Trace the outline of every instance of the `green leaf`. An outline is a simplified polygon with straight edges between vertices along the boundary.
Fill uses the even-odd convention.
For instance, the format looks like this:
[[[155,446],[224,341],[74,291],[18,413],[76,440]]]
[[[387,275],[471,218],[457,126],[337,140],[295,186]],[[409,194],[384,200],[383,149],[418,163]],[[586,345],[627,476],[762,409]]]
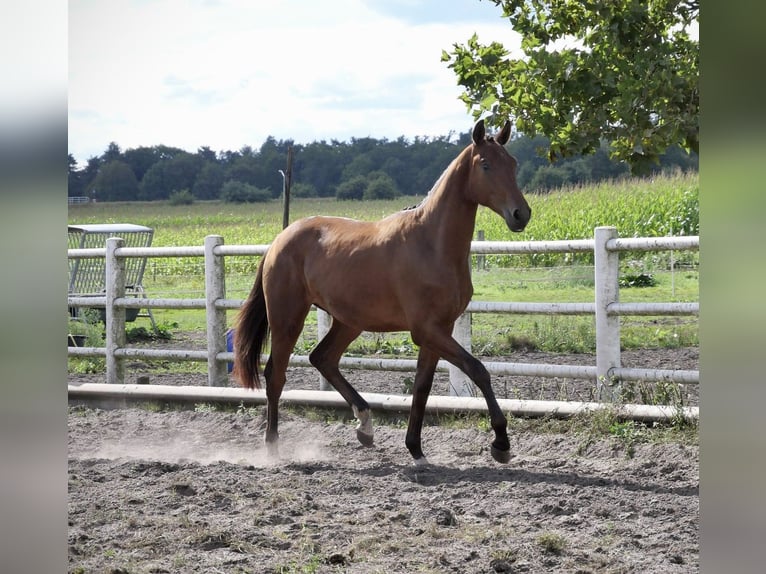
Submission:
[[[514,30],[522,35],[521,47],[524,57],[509,59],[509,52],[497,41],[483,46],[475,33],[464,45],[455,44],[453,53],[442,52],[442,61],[455,71],[459,83],[464,89],[461,99],[471,108],[517,118],[517,126],[528,134],[537,130],[551,139],[551,157],[597,149],[593,138],[605,137],[617,143],[612,150],[615,158],[629,162],[632,169],[640,171],[670,145],[677,144],[698,150],[699,132],[699,43],[690,39],[683,29],[689,22],[698,21],[699,3],[693,0],[587,2],[568,0],[493,0]],[[567,46],[554,49],[549,43],[556,38],[567,38]],[[497,100],[498,89],[504,96]]]

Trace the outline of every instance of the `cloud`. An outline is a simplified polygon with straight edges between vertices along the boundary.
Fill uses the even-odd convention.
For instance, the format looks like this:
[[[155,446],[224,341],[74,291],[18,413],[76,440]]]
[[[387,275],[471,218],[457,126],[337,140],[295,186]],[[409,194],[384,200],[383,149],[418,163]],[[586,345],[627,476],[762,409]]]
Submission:
[[[462,0],[365,0],[364,4],[376,12],[412,24],[420,25],[426,23],[462,23],[476,21],[489,21],[502,18],[502,13],[498,8],[487,3],[482,3],[483,9],[475,6],[480,3]]]
[[[496,7],[472,1],[384,0],[289,0],[279,3],[242,1],[126,0],[111,2],[72,0],[70,4],[69,150],[81,162],[104,151],[111,140],[126,148],[163,143],[192,151],[205,144],[216,150],[238,149],[244,145],[258,146],[269,136],[303,142],[368,136],[394,138],[400,135],[440,135],[468,129],[472,121],[461,101],[453,72],[440,61],[441,51],[479,31],[480,39],[508,42],[512,32]]]
[[[224,101],[225,97],[221,92],[215,89],[205,88],[197,88],[188,81],[177,77],[173,75],[169,75],[164,78],[162,83],[165,89],[165,95],[169,102],[175,101],[189,101],[198,106],[205,107]]]

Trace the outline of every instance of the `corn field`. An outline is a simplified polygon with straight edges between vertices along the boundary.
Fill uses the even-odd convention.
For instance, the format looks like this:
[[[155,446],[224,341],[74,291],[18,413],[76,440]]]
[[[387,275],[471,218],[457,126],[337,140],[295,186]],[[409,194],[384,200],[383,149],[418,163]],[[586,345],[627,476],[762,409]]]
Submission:
[[[543,195],[528,194],[527,198],[533,210],[533,219],[522,234],[510,233],[501,218],[485,208],[479,208],[475,229],[484,231],[486,240],[503,241],[564,240],[591,238],[595,227],[606,225],[615,226],[622,237],[644,237],[699,234],[699,179],[697,173],[672,173],[648,179],[628,179],[560,190]],[[226,244],[269,244],[282,227],[282,206],[280,201],[250,204],[230,204],[214,201],[175,207],[164,202],[139,203],[135,202],[74,205],[69,208],[69,224],[102,223],[131,223],[149,226],[155,230],[153,246],[202,246],[205,236],[215,234],[223,236]],[[419,202],[423,197],[405,196],[394,200],[378,201],[337,201],[333,199],[294,199],[291,203],[290,221],[312,215],[336,215],[365,220],[374,220]],[[542,254],[486,256],[488,267],[546,267],[592,263],[592,254],[549,253]],[[155,278],[202,274],[202,258],[174,258],[151,261],[146,273]],[[257,257],[228,257],[226,263],[228,272],[235,274],[252,274],[257,264]],[[685,257],[698,258],[696,252]]]

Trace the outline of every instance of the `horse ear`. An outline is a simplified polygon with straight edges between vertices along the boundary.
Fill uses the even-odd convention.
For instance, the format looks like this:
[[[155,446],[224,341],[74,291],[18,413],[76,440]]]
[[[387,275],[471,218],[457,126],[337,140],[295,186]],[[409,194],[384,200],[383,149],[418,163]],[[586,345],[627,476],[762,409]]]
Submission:
[[[472,133],[472,139],[474,144],[478,144],[482,143],[485,139],[485,132],[484,119],[479,119],[474,126]]]
[[[506,122],[503,127],[499,134],[496,136],[496,140],[499,144],[504,145],[508,142],[510,137],[511,131],[511,124],[510,120],[506,120]]]

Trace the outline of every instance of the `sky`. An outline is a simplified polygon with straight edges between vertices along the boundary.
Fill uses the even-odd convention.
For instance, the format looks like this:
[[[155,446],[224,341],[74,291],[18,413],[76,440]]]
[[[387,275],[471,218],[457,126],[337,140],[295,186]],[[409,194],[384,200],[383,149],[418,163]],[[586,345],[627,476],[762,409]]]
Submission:
[[[483,43],[498,41],[515,51],[521,42],[497,6],[485,0],[111,0],[69,0],[68,149],[82,167],[89,157],[101,155],[112,141],[123,149],[164,144],[193,152],[205,145],[216,151],[238,150],[247,144],[257,150],[268,136],[301,144],[366,137],[395,139],[400,136],[442,136],[469,131],[474,120],[459,96],[455,73],[440,61],[442,50],[464,42],[475,32]]]

